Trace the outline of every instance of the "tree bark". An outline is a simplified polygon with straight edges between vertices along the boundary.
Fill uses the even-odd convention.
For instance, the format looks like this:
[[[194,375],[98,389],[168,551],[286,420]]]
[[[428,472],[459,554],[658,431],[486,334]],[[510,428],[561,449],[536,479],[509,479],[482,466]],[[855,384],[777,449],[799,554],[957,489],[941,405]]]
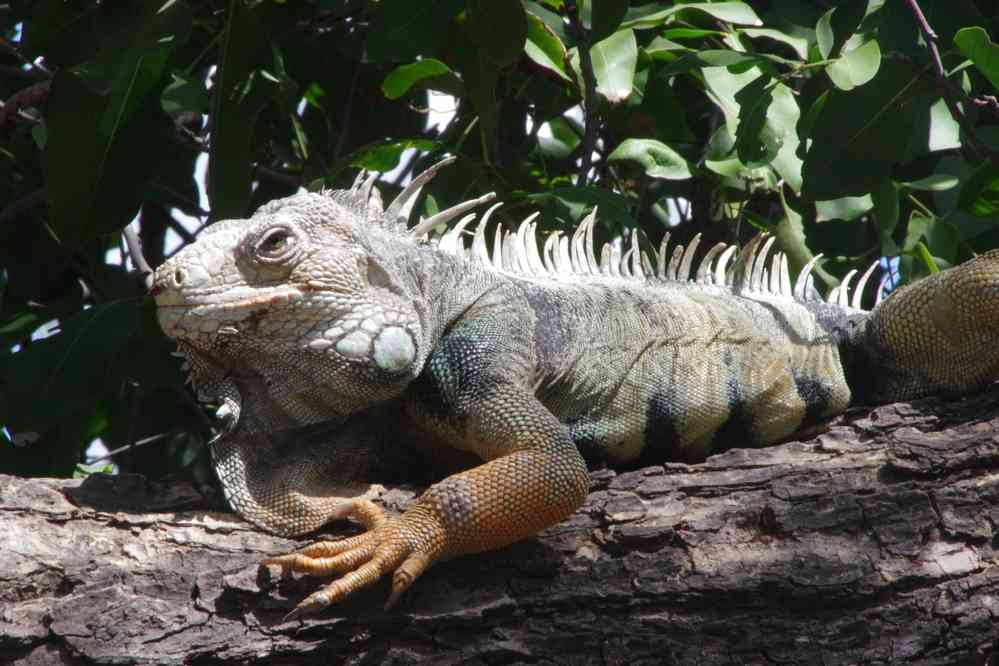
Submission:
[[[627,472],[595,471],[586,505],[567,521],[509,549],[440,564],[421,578],[394,611],[381,611],[388,589],[384,582],[314,618],[284,623],[281,618],[320,582],[310,577],[279,578],[257,561],[301,544],[260,533],[233,515],[205,510],[211,504],[187,484],[150,483],[138,476],[95,476],[82,480],[0,478],[0,662],[22,664],[65,663],[394,663],[722,664],[995,663],[999,660],[999,528],[999,389],[954,403],[933,399],[851,411],[816,438],[757,450],[731,450],[698,465],[669,464]],[[399,510],[416,494],[413,488],[392,488],[382,498],[389,510]]]

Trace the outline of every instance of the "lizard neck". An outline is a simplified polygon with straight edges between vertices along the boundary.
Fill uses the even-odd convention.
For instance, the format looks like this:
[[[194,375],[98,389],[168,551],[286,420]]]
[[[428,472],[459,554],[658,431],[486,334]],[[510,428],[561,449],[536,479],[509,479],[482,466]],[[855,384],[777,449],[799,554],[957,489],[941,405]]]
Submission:
[[[474,261],[441,252],[429,246],[405,245],[390,240],[391,246],[376,251],[387,257],[390,252],[393,258],[391,271],[398,286],[412,303],[420,318],[424,338],[422,348],[433,349],[450,326],[463,315],[486,294],[509,282],[509,278]]]

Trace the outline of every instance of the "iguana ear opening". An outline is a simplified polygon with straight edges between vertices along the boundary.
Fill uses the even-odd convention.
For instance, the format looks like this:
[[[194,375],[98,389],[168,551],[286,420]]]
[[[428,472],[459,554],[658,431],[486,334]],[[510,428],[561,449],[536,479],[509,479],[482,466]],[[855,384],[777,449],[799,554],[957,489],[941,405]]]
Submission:
[[[361,274],[365,276],[369,286],[382,288],[387,290],[394,294],[402,295],[403,291],[399,284],[392,277],[388,270],[382,266],[378,259],[370,255],[362,259],[359,259],[359,269]]]

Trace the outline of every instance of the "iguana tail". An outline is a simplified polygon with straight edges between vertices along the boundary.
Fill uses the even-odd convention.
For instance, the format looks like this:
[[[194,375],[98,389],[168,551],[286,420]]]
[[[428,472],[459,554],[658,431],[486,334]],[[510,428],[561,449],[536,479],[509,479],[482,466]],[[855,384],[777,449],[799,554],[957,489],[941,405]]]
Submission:
[[[999,378],[999,250],[992,250],[952,269],[940,272],[902,288],[880,303],[852,334],[845,361],[848,382],[857,402],[884,402],[910,399],[934,393],[967,393]]]

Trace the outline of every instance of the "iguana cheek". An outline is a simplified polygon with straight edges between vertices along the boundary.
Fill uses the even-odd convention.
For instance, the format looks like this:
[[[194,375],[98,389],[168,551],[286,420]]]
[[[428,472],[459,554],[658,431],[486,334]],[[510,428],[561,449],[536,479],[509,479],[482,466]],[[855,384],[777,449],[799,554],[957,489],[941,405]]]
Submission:
[[[371,339],[369,334],[361,330],[357,330],[343,337],[336,344],[335,349],[341,355],[351,359],[360,359],[367,356],[371,347]]]
[[[394,374],[408,369],[416,359],[416,346],[411,335],[405,328],[398,326],[386,326],[374,335],[363,327],[344,336],[335,345],[336,352],[346,358],[354,360],[370,359],[381,371]]]

